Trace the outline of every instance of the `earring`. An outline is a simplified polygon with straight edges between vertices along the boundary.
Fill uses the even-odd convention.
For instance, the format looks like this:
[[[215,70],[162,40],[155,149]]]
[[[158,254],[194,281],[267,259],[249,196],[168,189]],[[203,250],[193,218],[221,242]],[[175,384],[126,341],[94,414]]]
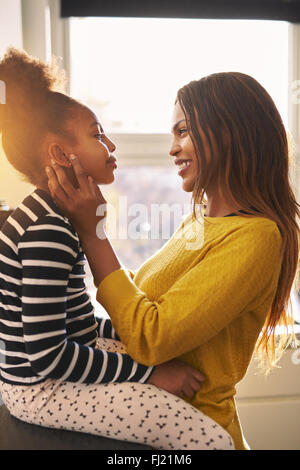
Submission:
[[[68,162],[68,166],[71,167],[72,165],[72,164],[69,159],[64,152],[63,155],[67,161]]]

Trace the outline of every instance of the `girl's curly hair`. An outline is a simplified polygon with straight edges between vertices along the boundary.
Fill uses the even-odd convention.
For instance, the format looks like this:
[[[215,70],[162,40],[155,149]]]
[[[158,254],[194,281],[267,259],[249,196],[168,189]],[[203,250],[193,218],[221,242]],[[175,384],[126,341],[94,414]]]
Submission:
[[[71,118],[74,109],[81,104],[65,94],[66,78],[65,72],[59,68],[57,61],[54,57],[51,65],[29,55],[24,51],[13,48],[9,48],[0,62],[0,79],[5,85],[5,104],[0,104],[0,131],[2,135],[3,148],[10,163],[32,184],[36,184],[42,171],[42,164],[40,156],[40,151],[43,138],[48,131],[71,139],[72,137],[67,130],[66,121]]]

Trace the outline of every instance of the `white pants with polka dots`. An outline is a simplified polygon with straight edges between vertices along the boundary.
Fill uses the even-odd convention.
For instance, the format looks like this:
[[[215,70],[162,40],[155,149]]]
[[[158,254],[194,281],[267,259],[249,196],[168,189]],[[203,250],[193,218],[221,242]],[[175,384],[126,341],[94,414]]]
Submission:
[[[105,384],[88,384],[65,382],[49,379],[39,384],[26,386],[13,385],[0,382],[0,390],[3,401],[11,414],[22,421],[46,427],[71,430],[93,434],[109,438],[140,443],[147,445],[155,449],[182,450],[234,450],[233,442],[229,434],[220,425],[188,403],[172,394],[150,384],[133,383],[129,382]],[[97,347],[111,351],[125,352],[124,347],[119,341],[99,338]]]

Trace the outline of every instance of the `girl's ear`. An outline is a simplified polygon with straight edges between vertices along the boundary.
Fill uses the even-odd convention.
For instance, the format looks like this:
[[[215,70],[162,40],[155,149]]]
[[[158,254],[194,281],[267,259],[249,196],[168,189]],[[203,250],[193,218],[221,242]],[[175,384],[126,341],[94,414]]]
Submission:
[[[51,159],[52,159],[58,164],[65,167],[69,167],[72,166],[72,165],[69,159],[66,155],[63,150],[59,145],[55,143],[51,143],[48,148],[48,154],[50,158]]]

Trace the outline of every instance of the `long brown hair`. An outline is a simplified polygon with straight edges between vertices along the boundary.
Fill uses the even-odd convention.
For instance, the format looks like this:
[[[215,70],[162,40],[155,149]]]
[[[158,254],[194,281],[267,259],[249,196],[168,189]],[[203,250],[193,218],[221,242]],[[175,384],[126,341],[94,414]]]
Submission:
[[[242,216],[249,217],[257,216],[269,218],[277,224],[282,237],[281,258],[281,268],[276,293],[266,319],[262,333],[256,346],[256,351],[269,370],[278,360],[284,348],[293,338],[293,327],[292,308],[290,296],[297,269],[299,257],[299,207],[289,181],[289,148],[287,134],[280,115],[272,99],[265,89],[253,77],[237,72],[214,73],[197,81],[193,81],[178,90],[177,100],[182,108],[186,118],[190,135],[193,141],[198,161],[198,172],[193,192],[194,210],[196,204],[202,205],[206,202],[204,194],[213,182],[217,183],[220,192],[232,205],[248,212]],[[209,145],[210,153],[209,165],[199,129]],[[285,326],[282,336],[275,335],[275,328],[278,324]]]

